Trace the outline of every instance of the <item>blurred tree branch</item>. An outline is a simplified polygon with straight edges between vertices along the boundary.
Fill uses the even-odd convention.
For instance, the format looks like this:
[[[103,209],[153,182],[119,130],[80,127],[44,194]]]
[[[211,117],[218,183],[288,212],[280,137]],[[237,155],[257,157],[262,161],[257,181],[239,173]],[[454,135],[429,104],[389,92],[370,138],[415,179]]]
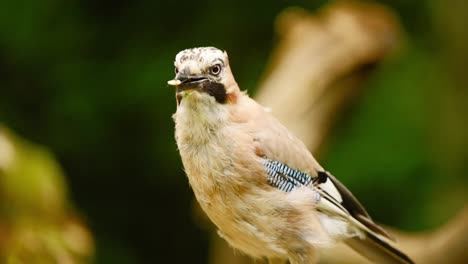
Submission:
[[[258,91],[256,98],[261,104],[272,109],[274,115],[300,138],[301,138],[312,152],[316,154],[339,117],[348,104],[352,102],[362,93],[360,84],[366,79],[374,66],[396,51],[400,44],[401,30],[397,19],[390,10],[378,4],[349,2],[340,2],[329,5],[314,16],[301,9],[288,9],[280,14],[276,26],[280,39]],[[399,242],[401,248],[406,252],[418,263],[466,263],[468,256],[466,252],[468,241],[468,208],[438,230],[412,234],[390,229]],[[250,259],[234,252],[222,239],[213,233],[210,263],[252,263]],[[340,245],[334,248],[321,250],[321,263],[366,263],[365,259],[344,245]]]
[[[375,65],[380,62],[397,48],[400,43],[400,30],[397,20],[390,11],[379,5],[373,4],[339,3],[331,5],[322,10],[318,15],[312,15],[301,9],[290,9],[281,13],[277,21],[277,30],[281,40],[273,54],[263,82],[259,87],[256,98],[262,105],[270,107],[276,117],[306,143],[309,149],[315,153],[324,142],[326,137],[339,114],[347,105],[361,93],[360,84],[369,74]]]

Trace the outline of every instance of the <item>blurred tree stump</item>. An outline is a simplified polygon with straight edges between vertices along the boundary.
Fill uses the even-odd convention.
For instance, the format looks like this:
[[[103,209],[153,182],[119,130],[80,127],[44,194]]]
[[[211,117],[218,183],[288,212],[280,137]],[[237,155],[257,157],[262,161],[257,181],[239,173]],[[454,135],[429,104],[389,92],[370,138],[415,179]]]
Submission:
[[[64,177],[59,165],[48,151],[17,137],[6,128],[0,125],[0,263],[18,264],[23,263],[58,263],[62,264],[89,263],[94,250],[93,240],[88,229],[74,212],[67,196],[67,188]]]
[[[391,11],[380,5],[371,3],[339,2],[327,6],[316,15],[312,15],[301,9],[289,9],[282,12],[277,20],[276,26],[279,37],[279,42],[255,98],[263,105],[270,108],[275,116],[302,140],[312,152],[316,154],[343,110],[363,92],[360,84],[364,81],[375,66],[399,48],[401,32],[398,21]],[[468,208],[440,229],[424,233],[410,234],[396,230],[392,232],[399,242],[400,247],[418,263],[468,263]],[[249,258],[236,253],[217,235],[213,233],[210,262],[215,264],[222,263],[237,264],[254,262]],[[337,247],[320,251],[321,263],[369,263],[365,259],[344,245],[338,245]]]

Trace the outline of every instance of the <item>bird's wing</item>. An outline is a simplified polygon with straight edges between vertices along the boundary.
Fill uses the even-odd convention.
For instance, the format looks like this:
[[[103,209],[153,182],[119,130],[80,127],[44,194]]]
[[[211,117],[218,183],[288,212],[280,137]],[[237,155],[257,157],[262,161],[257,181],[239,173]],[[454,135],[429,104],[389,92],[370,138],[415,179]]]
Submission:
[[[278,120],[262,109],[246,106],[246,110],[253,120],[248,129],[248,133],[252,135],[257,156],[261,158],[265,171],[266,181],[272,186],[284,192],[290,192],[296,188],[304,186],[314,189],[320,195],[315,197],[317,210],[331,217],[336,217],[347,219],[349,223],[360,229],[366,237],[353,237],[346,240],[349,245],[361,254],[378,263],[413,263],[407,256],[391,244],[392,237],[383,229],[373,222],[370,216],[361,204],[347,188],[332,175],[324,170],[313,157],[303,143],[289,132]]]
[[[312,187],[316,192],[320,194],[321,198],[317,200],[317,210],[334,217],[340,217],[349,219],[352,218],[352,222],[358,222],[379,235],[392,239],[390,235],[383,229],[373,222],[371,218],[365,209],[349,190],[334,177],[329,173],[322,170],[317,172],[317,176],[313,178],[306,173],[288,166],[278,161],[264,157],[263,165],[266,169],[267,180],[270,185],[275,187],[282,191],[289,192],[298,187],[305,186]]]
[[[278,120],[263,109],[249,113],[254,116],[252,126],[252,130],[256,154],[263,158],[263,164],[266,170],[267,180],[269,184],[283,191],[288,192],[299,186],[311,186],[323,197],[317,204],[317,209],[334,216],[340,216],[361,224],[381,236],[392,239],[388,233],[373,222],[371,218],[365,209],[349,190],[332,175],[324,170],[313,157],[304,144],[287,130]]]
[[[247,130],[253,138],[256,153],[261,159],[265,170],[266,182],[281,191],[290,192],[298,187],[305,186],[316,191],[319,195],[315,197],[316,209],[322,213],[331,217],[345,219],[352,225],[361,230],[365,237],[352,237],[345,240],[351,247],[368,258],[379,263],[413,263],[407,256],[392,245],[391,236],[383,229],[374,222],[361,204],[347,188],[332,175],[324,170],[313,157],[304,144],[287,130],[278,120],[262,109],[254,106],[242,108],[249,111],[249,116],[253,117]]]
[[[337,179],[327,172],[323,171],[318,172],[317,177],[313,178],[307,174],[274,160],[264,158],[263,164],[266,169],[267,180],[270,185],[284,192],[290,192],[296,188],[303,186],[308,186],[314,189],[319,195],[315,196],[316,208],[318,211],[333,218],[343,218],[359,229],[363,236],[354,236],[345,240],[346,243],[358,252],[376,263],[397,264],[412,264],[413,262],[409,257],[395,247],[389,234],[379,226],[374,223],[364,208],[346,187],[341,184]]]

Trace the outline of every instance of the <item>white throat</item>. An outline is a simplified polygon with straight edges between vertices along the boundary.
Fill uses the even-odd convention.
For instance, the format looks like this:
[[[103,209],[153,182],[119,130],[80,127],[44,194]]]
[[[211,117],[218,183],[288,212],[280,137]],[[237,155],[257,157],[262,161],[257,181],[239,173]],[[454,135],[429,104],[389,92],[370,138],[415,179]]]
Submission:
[[[226,105],[216,102],[215,98],[205,93],[193,92],[188,92],[181,101],[173,117],[176,125],[176,139],[179,145],[186,143],[195,144],[204,144],[213,139],[218,130],[225,125],[228,120],[228,111]]]

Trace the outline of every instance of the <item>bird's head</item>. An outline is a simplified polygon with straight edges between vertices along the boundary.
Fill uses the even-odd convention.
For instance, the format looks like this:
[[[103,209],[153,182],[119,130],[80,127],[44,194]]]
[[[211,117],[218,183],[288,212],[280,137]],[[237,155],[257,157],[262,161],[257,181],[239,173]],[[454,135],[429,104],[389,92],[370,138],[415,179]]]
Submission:
[[[227,53],[216,48],[212,47],[202,47],[183,50],[176,55],[175,62],[175,71],[176,75],[173,80],[168,81],[168,84],[176,87],[178,101],[182,100],[184,96],[196,92],[203,96],[211,96],[219,103],[223,104],[228,102],[234,100],[239,90],[231,71],[229,64]]]

